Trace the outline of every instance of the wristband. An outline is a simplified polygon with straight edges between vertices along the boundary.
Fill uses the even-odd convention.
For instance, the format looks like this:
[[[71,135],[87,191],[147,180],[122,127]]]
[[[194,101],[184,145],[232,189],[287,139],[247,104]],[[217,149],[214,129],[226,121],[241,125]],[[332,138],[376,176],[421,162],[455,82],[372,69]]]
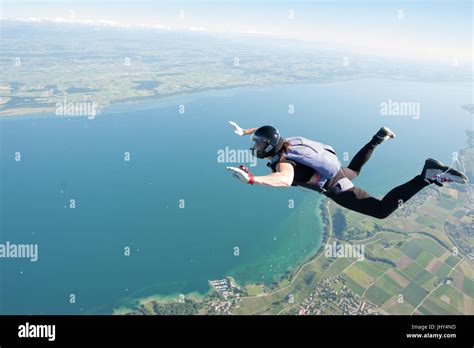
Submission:
[[[255,181],[254,180],[254,176],[253,174],[249,174],[249,179],[248,184],[253,185]]]

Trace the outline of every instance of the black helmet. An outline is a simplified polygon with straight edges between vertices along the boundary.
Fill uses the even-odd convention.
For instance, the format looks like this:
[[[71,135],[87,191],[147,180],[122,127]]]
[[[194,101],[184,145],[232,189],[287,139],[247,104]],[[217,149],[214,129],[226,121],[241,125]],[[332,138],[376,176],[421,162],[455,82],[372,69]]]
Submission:
[[[278,130],[271,126],[267,125],[259,128],[253,133],[251,140],[255,142],[251,149],[254,154],[259,158],[263,158],[274,155],[280,151],[283,145],[284,139],[280,135]]]

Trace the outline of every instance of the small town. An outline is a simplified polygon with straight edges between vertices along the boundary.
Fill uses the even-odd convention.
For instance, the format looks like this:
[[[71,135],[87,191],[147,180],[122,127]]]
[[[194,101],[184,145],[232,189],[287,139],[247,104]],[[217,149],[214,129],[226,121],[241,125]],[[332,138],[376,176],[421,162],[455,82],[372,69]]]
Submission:
[[[329,277],[324,280],[319,282],[313,292],[305,299],[301,303],[290,310],[289,314],[306,315],[343,314],[346,315],[358,315],[379,314],[376,306],[365,299],[356,294],[346,286],[343,276],[340,275],[335,277]]]

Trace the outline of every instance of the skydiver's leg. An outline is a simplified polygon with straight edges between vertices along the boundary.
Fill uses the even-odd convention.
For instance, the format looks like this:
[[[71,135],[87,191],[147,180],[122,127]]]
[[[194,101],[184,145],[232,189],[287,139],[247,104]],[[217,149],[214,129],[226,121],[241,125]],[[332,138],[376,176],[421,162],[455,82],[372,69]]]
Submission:
[[[347,167],[346,167],[341,168],[341,169],[346,177],[351,180],[358,176],[359,173]]]
[[[343,192],[327,194],[327,196],[340,205],[348,209],[367,215],[377,218],[382,219],[386,218],[398,208],[401,203],[405,203],[414,195],[429,184],[425,181],[421,175],[418,175],[411,180],[393,189],[388,193],[381,200],[373,197],[369,194],[358,187],[354,187],[351,189]]]
[[[376,146],[382,143],[384,140],[395,137],[395,134],[389,129],[383,126],[372,138],[354,157],[350,163],[348,167],[352,172],[345,174],[348,178],[352,179],[358,176],[363,166],[370,158]]]

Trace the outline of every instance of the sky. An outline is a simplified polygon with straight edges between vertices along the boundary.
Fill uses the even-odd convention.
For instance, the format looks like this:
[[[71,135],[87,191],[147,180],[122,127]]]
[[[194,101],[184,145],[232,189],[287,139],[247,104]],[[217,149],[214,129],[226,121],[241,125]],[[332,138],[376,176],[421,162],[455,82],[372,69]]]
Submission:
[[[339,47],[359,52],[388,56],[431,60],[449,63],[455,61],[472,63],[473,8],[471,0],[444,0],[378,1],[374,0],[292,1],[250,1],[246,0],[236,1],[199,1],[103,0],[99,2],[88,0],[56,0],[52,1],[14,0],[2,0],[0,16],[4,19],[49,20],[64,24],[73,23],[96,25],[107,25],[152,27],[163,30],[189,30],[207,33],[239,33],[313,42],[331,47]]]

